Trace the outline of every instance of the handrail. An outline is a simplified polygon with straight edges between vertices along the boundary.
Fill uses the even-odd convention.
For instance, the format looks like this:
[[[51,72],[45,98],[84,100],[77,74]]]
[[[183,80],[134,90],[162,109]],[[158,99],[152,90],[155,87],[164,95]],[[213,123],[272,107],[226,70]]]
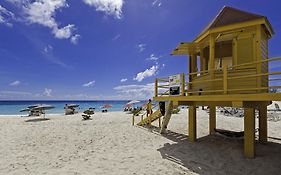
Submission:
[[[197,84],[198,82],[198,84],[202,83],[216,81],[220,81],[224,79],[221,78],[217,79],[206,80],[191,82],[187,82],[187,84]]]
[[[269,86],[267,87],[263,87],[251,88],[247,88],[233,89],[228,89],[228,91],[243,91],[258,90],[265,90],[272,89],[276,88],[277,89],[281,88],[281,86]]]
[[[144,118],[143,120],[144,115],[147,115],[147,110],[145,113],[141,114],[141,122],[143,122]],[[155,108],[157,105],[153,106],[152,105],[152,109],[156,109]],[[134,119],[132,120],[134,121]],[[133,117],[134,117],[134,116],[133,115]],[[135,122],[133,122],[133,123],[134,123]]]
[[[266,62],[275,61],[281,60],[281,57],[276,57],[274,58],[261,60],[259,61],[250,62],[241,64],[234,65],[227,68],[231,70],[232,68],[241,67],[249,65],[262,63]],[[201,71],[188,73],[185,75],[194,75],[202,73],[207,73],[213,71],[223,70],[223,68],[221,67],[217,69],[212,69]]]
[[[281,78],[277,77],[278,78],[270,78],[272,79],[267,78],[264,80],[267,84],[267,87],[261,87],[261,82],[259,87],[249,86],[248,88],[244,88],[230,89],[227,81],[234,80],[258,77],[260,81],[265,76],[269,77],[271,75],[281,75],[281,71],[269,72],[263,72],[258,70],[255,66],[251,70],[246,66],[252,66],[258,64],[267,63],[273,61],[280,61],[281,57],[272,58],[240,64],[234,65],[229,67],[227,66],[223,66],[217,69],[211,69],[202,71],[187,73],[189,74],[182,74],[181,89],[185,89],[179,95],[185,96],[187,94],[202,93],[222,92],[222,94],[226,94],[230,92],[241,91],[245,91],[260,90],[266,90],[274,88],[281,89],[281,86],[270,86],[267,82],[277,81],[281,81]],[[198,84],[208,83],[206,82],[222,82],[222,90],[217,90],[213,89],[196,91],[188,91],[189,88],[194,87],[191,85]],[[171,95],[168,90],[163,93],[158,93],[158,88],[166,89],[169,88],[169,85],[161,83],[160,82],[159,86],[157,82],[157,96]],[[194,78],[198,77],[199,78],[190,82],[185,78],[193,75],[199,75],[194,77]],[[198,79],[201,77],[209,74],[213,79]],[[158,78],[157,81],[169,82],[168,78]],[[242,71],[242,75],[240,74],[234,74],[238,72]],[[187,86],[187,91],[186,89]]]
[[[159,85],[158,88],[169,88],[169,85]]]
[[[208,90],[204,91],[192,91],[186,92],[191,94],[196,93],[204,93],[217,92],[223,92],[223,90]]]
[[[281,78],[274,78],[272,79],[267,80],[269,81],[280,81],[281,79]]]
[[[245,66],[249,65],[262,63],[266,62],[275,61],[281,60],[281,57],[276,57],[274,58],[261,60],[259,61],[250,62],[236,65],[234,65],[228,68],[232,68]]]
[[[222,66],[221,68],[213,69],[205,70],[203,71],[193,72],[185,74],[186,75],[194,75],[204,73],[208,73],[214,71],[218,71],[223,70]]]
[[[170,94],[168,92],[171,90],[168,90],[163,93],[159,94],[156,95],[159,95],[164,96],[161,94],[168,95]]]
[[[251,75],[239,76],[233,77],[229,77],[227,78],[228,80],[235,79],[247,78],[256,77],[270,75],[276,75],[281,74],[281,72],[271,72],[269,73],[264,73]]]
[[[139,115],[141,118],[141,123],[144,119],[143,118],[143,116],[147,114],[147,110],[146,112]],[[133,115],[132,118],[132,125],[134,125],[135,121],[135,117],[137,116]],[[152,109],[155,109],[157,105],[153,105],[155,106],[152,106]]]
[[[168,82],[170,81],[163,78],[157,78],[158,81],[167,82]]]

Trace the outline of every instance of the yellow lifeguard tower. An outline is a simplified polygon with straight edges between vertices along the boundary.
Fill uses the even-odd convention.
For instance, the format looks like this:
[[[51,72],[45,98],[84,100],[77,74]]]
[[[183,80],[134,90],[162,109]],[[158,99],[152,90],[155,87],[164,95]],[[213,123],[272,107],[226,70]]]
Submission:
[[[279,75],[281,72],[269,72],[268,66],[270,61],[274,61],[281,60],[281,58],[268,59],[268,41],[274,33],[271,25],[266,17],[259,15],[243,11],[230,7],[224,7],[211,23],[191,42],[182,42],[172,53],[172,55],[187,55],[189,62],[189,73],[170,76],[166,78],[157,78],[155,81],[155,95],[153,99],[156,101],[168,101],[168,108],[163,119],[161,131],[165,130],[170,119],[171,115],[171,111],[175,106],[182,105],[189,105],[188,130],[189,141],[193,142],[196,141],[196,106],[209,106],[210,111],[209,116],[209,134],[214,133],[216,126],[216,106],[223,106],[244,108],[244,153],[246,157],[251,158],[255,157],[255,110],[259,110],[259,142],[267,142],[267,106],[273,101],[281,101],[281,93],[270,93],[270,89],[276,89],[281,88],[281,86],[270,86],[270,81],[281,80],[277,78],[269,79],[273,75]],[[160,117],[160,111],[157,111],[150,116],[150,122]],[[143,120],[141,124],[147,120]]]

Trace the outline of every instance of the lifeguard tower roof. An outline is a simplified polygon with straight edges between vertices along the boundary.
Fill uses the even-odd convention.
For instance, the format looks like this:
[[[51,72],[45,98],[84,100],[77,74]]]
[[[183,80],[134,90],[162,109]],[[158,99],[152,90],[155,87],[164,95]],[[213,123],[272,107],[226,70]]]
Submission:
[[[193,44],[196,43],[200,42],[204,39],[209,35],[213,33],[221,32],[225,32],[229,30],[233,30],[237,28],[245,27],[253,25],[258,25],[258,24],[262,25],[269,39],[271,38],[274,33],[272,26],[266,16],[261,15],[244,11],[242,10],[227,6],[224,6],[218,14],[203,30],[193,41],[194,42],[184,42],[180,43],[177,47],[171,54],[172,55],[184,55],[188,54],[192,51],[198,49],[196,45]]]
[[[266,19],[268,23],[270,28],[270,32],[273,33],[273,30],[271,25],[265,16],[260,15],[244,11],[227,6],[224,6],[220,12],[219,13],[200,34],[200,35],[211,29],[218,27],[224,26],[232,24],[244,22],[260,19]]]

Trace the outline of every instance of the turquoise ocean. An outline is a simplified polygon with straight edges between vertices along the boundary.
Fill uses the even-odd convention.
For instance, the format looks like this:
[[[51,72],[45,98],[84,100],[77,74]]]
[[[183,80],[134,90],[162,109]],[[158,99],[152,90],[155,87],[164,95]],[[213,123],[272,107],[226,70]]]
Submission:
[[[123,111],[124,106],[130,101],[0,101],[0,115],[23,115],[27,114],[24,112],[20,112],[20,111],[28,106],[38,104],[45,104],[54,106],[56,108],[45,111],[48,114],[63,114],[64,112],[64,108],[65,104],[76,104],[80,105],[78,109],[79,112],[82,112],[87,109],[91,107],[96,108],[96,111],[101,111],[101,107],[105,104],[111,104],[113,108],[109,108],[108,111]],[[145,102],[146,101],[141,101],[141,102],[134,104],[134,107],[142,106]]]

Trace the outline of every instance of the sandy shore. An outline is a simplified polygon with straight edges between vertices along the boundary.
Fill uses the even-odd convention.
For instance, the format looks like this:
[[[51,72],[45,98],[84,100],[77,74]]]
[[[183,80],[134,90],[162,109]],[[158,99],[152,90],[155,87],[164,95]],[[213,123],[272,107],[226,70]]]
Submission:
[[[208,136],[208,114],[204,111],[198,111],[198,141],[192,145],[187,139],[187,112],[185,108],[178,114],[173,116],[168,128],[170,131],[166,134],[162,135],[158,134],[157,129],[148,129],[131,125],[131,115],[125,114],[121,112],[98,113],[94,115],[92,120],[83,121],[80,114],[72,116],[47,116],[48,120],[40,121],[30,118],[0,117],[0,153],[1,157],[0,162],[0,174],[115,174],[169,174],[173,175],[182,174],[278,174],[281,170],[281,122],[268,122],[269,129],[268,133],[269,137],[269,144],[256,144],[256,153],[257,157],[254,159],[245,159],[243,155],[243,139],[232,139],[216,135]],[[217,124],[218,128],[239,131],[243,130],[243,118],[229,117],[218,115],[217,120]]]

